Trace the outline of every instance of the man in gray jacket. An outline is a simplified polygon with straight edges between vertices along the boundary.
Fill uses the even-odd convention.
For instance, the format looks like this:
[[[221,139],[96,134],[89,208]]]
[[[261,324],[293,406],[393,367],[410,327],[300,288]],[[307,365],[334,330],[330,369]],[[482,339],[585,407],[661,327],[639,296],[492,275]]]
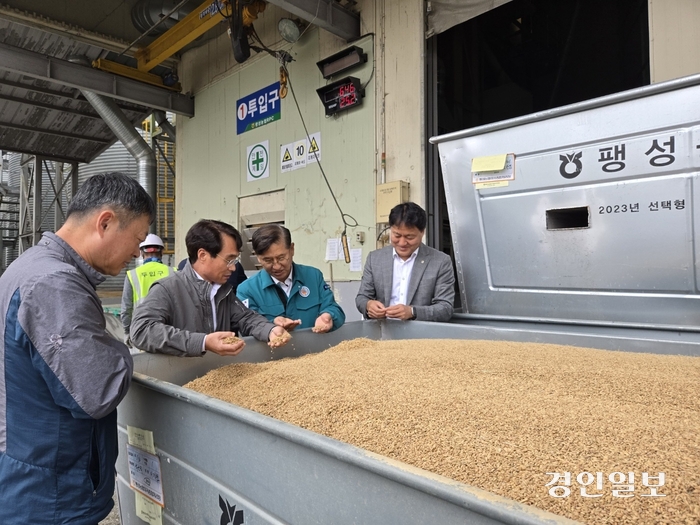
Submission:
[[[154,283],[148,294],[135,309],[130,330],[131,341],[137,348],[150,352],[182,356],[202,356],[207,350],[222,355],[237,355],[245,344],[243,340],[231,341],[232,336],[251,335],[275,348],[284,345],[291,337],[286,330],[267,321],[265,317],[245,307],[232,291],[232,287],[227,282],[240,256],[242,240],[237,230],[227,223],[214,220],[201,220],[190,228],[186,236],[186,245],[189,259],[183,270]]]
[[[123,174],[111,173],[90,177],[72,198],[64,225],[55,233],[45,232],[37,245],[24,252],[0,277],[0,414],[0,524],[12,525],[96,524],[107,516],[113,505],[117,449],[117,406],[129,389],[133,368],[133,360],[125,344],[109,336],[96,286],[105,280],[104,274],[115,276],[139,253],[138,244],[146,238],[150,222],[155,218],[155,204],[135,180]]]
[[[356,307],[365,318],[378,319],[420,320],[446,322],[451,318],[454,308],[455,282],[452,262],[449,256],[422,243],[422,239],[427,223],[426,213],[421,207],[412,202],[396,205],[390,212],[389,219],[392,245],[372,252],[368,255],[356,301]]]

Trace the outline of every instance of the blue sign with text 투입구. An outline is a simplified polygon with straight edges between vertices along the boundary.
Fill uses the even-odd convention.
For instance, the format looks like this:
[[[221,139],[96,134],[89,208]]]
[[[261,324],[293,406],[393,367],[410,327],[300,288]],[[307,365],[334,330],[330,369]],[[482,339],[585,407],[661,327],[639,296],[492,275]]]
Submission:
[[[279,97],[280,83],[277,82],[245,97],[237,100],[237,134],[241,134],[245,132],[259,127],[274,121],[280,120],[281,116],[281,105]]]

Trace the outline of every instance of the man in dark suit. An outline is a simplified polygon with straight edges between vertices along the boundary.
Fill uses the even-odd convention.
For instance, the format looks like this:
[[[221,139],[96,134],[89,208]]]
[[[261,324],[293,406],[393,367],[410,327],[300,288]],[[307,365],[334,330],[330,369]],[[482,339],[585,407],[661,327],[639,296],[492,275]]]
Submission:
[[[451,318],[454,308],[454,274],[451,260],[449,256],[422,243],[422,239],[427,223],[426,212],[415,203],[409,202],[398,205],[391,210],[389,217],[391,237],[391,246],[371,252],[366,261],[361,283],[355,302],[359,311],[365,318],[380,319],[420,320],[446,322]]]

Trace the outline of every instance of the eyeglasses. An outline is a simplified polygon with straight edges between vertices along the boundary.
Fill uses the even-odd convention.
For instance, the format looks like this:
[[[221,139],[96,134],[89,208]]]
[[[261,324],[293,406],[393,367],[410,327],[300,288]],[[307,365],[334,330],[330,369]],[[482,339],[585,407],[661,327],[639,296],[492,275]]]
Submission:
[[[236,258],[228,260],[224,258],[217,254],[217,255],[214,256],[220,258],[225,262],[227,267],[231,269],[235,267],[236,265],[240,260],[240,255],[235,257]]]
[[[276,264],[282,265],[289,260],[289,254],[284,254],[286,255],[281,255],[275,258],[259,258],[263,265],[268,266],[272,266]]]

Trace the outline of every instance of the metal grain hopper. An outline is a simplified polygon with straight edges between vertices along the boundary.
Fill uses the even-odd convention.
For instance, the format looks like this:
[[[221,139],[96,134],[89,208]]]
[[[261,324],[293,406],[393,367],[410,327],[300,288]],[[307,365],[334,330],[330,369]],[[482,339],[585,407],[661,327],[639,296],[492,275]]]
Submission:
[[[694,205],[700,160],[700,77],[690,77],[433,139],[438,144],[450,216],[461,298],[465,311],[446,324],[379,322],[354,322],[322,338],[305,330],[295,334],[294,345],[274,353],[275,359],[321,351],[349,338],[398,339],[437,337],[555,343],[603,349],[700,356],[697,234],[700,224]],[[165,503],[163,522],[185,524],[242,524],[283,523],[336,525],[353,523],[526,524],[567,523],[571,521],[389,459],[183,388],[185,383],[229,362],[268,362],[271,353],[265,345],[250,340],[243,355],[228,359],[210,354],[201,359],[182,359],[150,354],[137,354],[134,384],[119,409],[120,445],[118,488],[123,524],[136,524],[134,493],[130,487],[126,426],[152,431],[161,468]],[[491,164],[495,157],[505,159],[502,167]]]

